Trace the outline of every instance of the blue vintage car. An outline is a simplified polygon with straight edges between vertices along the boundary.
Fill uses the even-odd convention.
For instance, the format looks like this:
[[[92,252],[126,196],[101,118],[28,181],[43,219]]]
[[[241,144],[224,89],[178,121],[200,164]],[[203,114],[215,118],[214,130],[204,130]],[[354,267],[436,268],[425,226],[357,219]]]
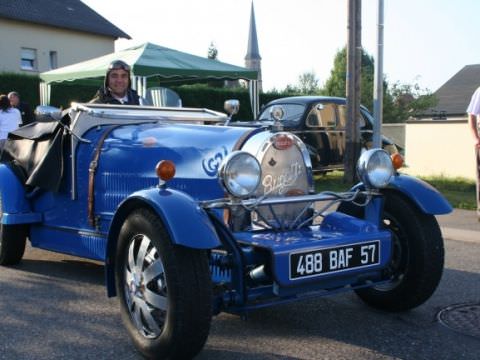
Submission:
[[[346,193],[315,192],[310,158],[305,145],[299,138],[275,125],[259,128],[225,126],[226,115],[202,109],[137,107],[84,104],[75,104],[53,121],[35,123],[11,133],[3,151],[0,167],[1,222],[0,243],[0,265],[7,266],[21,262],[27,238],[32,246],[104,262],[108,296],[118,296],[124,323],[136,347],[148,358],[191,358],[201,351],[207,339],[212,316],[222,311],[242,315],[259,308],[352,290],[369,305],[389,311],[407,310],[422,304],[432,295],[440,280],[444,261],[443,240],[435,215],[451,212],[451,206],[435,189],[418,179],[397,173],[387,152],[378,148],[364,152],[357,165],[361,182]]]

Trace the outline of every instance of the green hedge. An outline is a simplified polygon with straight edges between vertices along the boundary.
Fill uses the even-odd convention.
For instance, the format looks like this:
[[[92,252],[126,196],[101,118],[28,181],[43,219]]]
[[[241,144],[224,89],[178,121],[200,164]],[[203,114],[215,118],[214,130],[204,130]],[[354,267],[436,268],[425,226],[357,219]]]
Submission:
[[[16,91],[20,94],[22,101],[28,102],[33,109],[40,103],[39,86],[40,81],[38,75],[29,75],[10,73],[0,73],[0,94],[7,94],[11,91]],[[69,107],[72,101],[83,102],[89,101],[94,95],[97,89],[95,86],[82,86],[66,83],[64,84],[56,84],[51,87],[51,96],[50,105],[58,107],[65,108]]]
[[[233,118],[240,120],[251,120],[253,116],[248,89],[242,88],[226,88],[210,87],[206,85],[184,85],[171,88],[178,93],[182,101],[183,106],[188,107],[193,107],[206,108],[217,111],[224,112],[224,102],[228,99],[236,99],[240,101],[240,109],[238,114]],[[269,92],[271,93],[260,93],[260,107],[272,100],[278,98],[293,95],[290,93]]]
[[[39,79],[37,75],[27,75],[11,73],[0,73],[0,94],[7,94],[12,91],[16,91],[20,94],[22,101],[28,102],[33,108],[39,103]]]
[[[64,109],[69,107],[72,102],[87,102],[91,100],[94,96],[98,88],[97,86],[75,85],[66,83],[51,85],[51,97],[50,104],[53,106],[59,107]]]
[[[183,107],[191,107],[206,108],[217,111],[224,112],[223,105],[225,100],[230,99],[238,99],[240,102],[240,109],[239,114],[235,116],[235,119],[244,120],[250,120],[253,118],[248,91],[246,88],[225,88],[213,87],[203,84],[198,85],[184,85],[172,87],[172,90],[176,91],[182,100]],[[28,102],[34,109],[39,103],[39,79],[38,75],[28,75],[9,73],[0,73],[0,94],[6,94],[11,91],[16,91],[20,93],[22,100]],[[78,102],[87,102],[92,99],[97,89],[97,86],[80,85],[75,85],[71,83],[64,83],[60,84],[54,84],[51,88],[51,96],[50,105],[62,108],[68,108],[73,101]],[[260,105],[265,104],[273,99],[292,95],[287,93],[274,92],[260,94]]]

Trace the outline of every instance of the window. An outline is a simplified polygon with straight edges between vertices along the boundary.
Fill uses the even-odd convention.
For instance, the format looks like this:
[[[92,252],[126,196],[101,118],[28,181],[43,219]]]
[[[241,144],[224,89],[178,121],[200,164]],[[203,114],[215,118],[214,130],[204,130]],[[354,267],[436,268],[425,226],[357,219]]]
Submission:
[[[49,66],[50,70],[55,69],[58,67],[57,56],[57,51],[50,51],[49,54]]]
[[[346,105],[339,105],[338,110],[339,108],[339,125],[342,129],[346,127],[347,119],[347,109]],[[360,112],[360,116],[358,120],[360,128],[364,128],[366,124],[366,121],[362,112],[361,110]]]
[[[35,49],[23,48],[21,50],[21,69],[26,70],[36,70],[37,66],[36,51]]]
[[[299,121],[305,109],[305,105],[301,104],[276,103],[262,110],[261,115],[257,118],[261,121],[272,121],[273,119],[271,116],[270,112],[273,106],[280,106],[284,109],[284,113],[283,122],[291,122],[295,123]]]
[[[320,103],[313,106],[310,112],[307,117],[306,125],[309,127],[315,127],[332,128],[336,126],[336,118],[335,105],[327,103]]]

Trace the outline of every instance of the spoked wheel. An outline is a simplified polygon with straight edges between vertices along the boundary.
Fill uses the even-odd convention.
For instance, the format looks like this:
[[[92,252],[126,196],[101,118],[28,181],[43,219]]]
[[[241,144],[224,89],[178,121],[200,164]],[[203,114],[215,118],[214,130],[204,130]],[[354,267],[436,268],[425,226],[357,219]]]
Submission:
[[[438,223],[433,215],[425,214],[401,195],[388,192],[385,196],[385,201],[383,219],[383,226],[392,232],[392,257],[387,269],[386,273],[390,281],[384,284],[372,287],[355,290],[358,296],[369,305],[386,311],[403,311],[417,307],[429,299],[439,284],[442,275],[444,262],[444,251],[442,235]],[[362,209],[348,205],[339,207],[339,211],[356,216],[362,216]]]
[[[122,319],[136,346],[143,355],[152,359],[165,359],[192,358],[201,350],[208,336],[212,312],[212,289],[206,252],[173,245],[160,219],[153,213],[145,209],[140,209],[130,215],[122,227],[117,248],[116,269],[116,284],[121,306]]]

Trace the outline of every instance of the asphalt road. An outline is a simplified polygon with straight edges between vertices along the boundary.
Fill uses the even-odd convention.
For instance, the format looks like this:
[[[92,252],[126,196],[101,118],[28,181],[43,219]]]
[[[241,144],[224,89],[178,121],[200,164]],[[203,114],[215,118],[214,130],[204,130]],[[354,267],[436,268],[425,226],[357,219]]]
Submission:
[[[446,240],[446,268],[439,288],[427,303],[410,312],[395,314],[384,313],[367,307],[352,293],[338,295],[256,311],[245,320],[226,314],[214,317],[208,342],[198,359],[286,360],[301,359],[480,359],[480,338],[451,330],[438,321],[437,313],[450,305],[468,303],[480,304],[480,237],[478,241]],[[0,268],[0,360],[49,359],[142,359],[131,344],[120,320],[117,299],[107,299],[103,282],[103,268],[101,264],[59,254],[28,248],[23,262],[18,267]]]

